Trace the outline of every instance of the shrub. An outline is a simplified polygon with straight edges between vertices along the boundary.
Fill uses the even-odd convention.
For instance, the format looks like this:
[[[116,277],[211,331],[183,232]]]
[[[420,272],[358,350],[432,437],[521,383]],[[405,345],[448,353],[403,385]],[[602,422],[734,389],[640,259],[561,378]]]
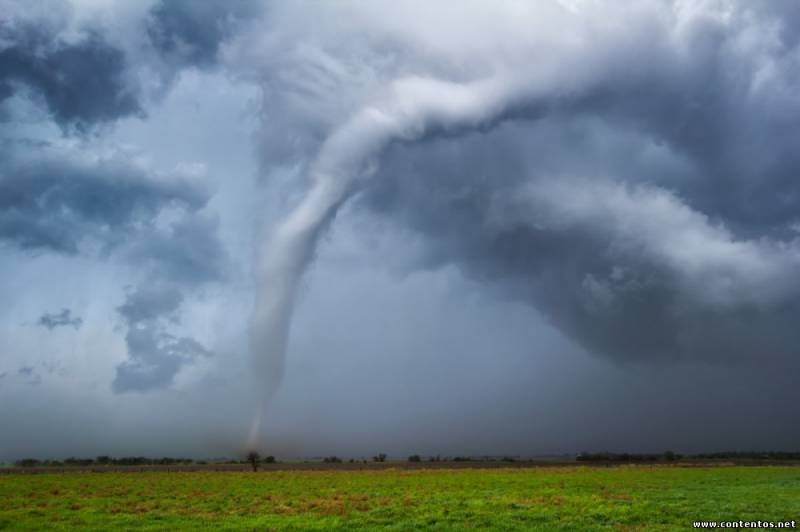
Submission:
[[[411,462],[421,462],[421,458],[420,456],[415,454],[408,457],[408,461]]]
[[[252,466],[254,472],[256,472],[258,468],[258,464],[260,460],[260,454],[255,451],[250,451],[247,455],[247,460]]]

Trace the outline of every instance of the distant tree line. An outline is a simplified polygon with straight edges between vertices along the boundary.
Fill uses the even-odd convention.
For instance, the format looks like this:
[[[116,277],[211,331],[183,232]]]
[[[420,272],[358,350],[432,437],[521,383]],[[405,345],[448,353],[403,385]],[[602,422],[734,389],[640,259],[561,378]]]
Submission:
[[[574,458],[579,462],[628,463],[671,462],[683,459],[694,460],[755,460],[800,461],[800,451],[770,451],[766,452],[740,451],[718,452],[682,455],[669,450],[662,453],[642,453],[582,452]],[[114,458],[110,456],[102,455],[93,459],[69,457],[63,460],[26,458],[15,461],[17,467],[111,466],[194,465],[207,465],[210,461],[171,457],[151,458],[139,456]],[[516,462],[518,458],[509,456],[499,457],[443,456],[437,455],[424,458],[420,455],[415,454],[408,456],[408,462],[479,462],[493,461]],[[257,452],[250,452],[244,460],[215,460],[210,463],[239,464],[250,464],[255,471],[260,464],[272,464],[278,461],[271,455],[262,458]],[[336,456],[328,456],[321,459],[325,463],[343,463],[342,459]],[[388,457],[384,452],[371,457],[374,462],[385,462]],[[368,461],[349,459],[349,463]]]
[[[582,452],[576,458],[577,461],[584,462],[645,462],[674,461],[679,459],[683,456],[670,451],[660,453],[620,453],[602,452],[594,453]]]
[[[607,452],[591,453],[583,452],[576,457],[576,461],[586,462],[670,462],[682,459],[699,460],[720,460],[724,459],[733,460],[800,460],[800,452],[785,452],[781,451],[763,452],[744,452],[740,451],[703,453],[688,455],[683,455],[670,451],[666,451],[662,453],[615,453]]]
[[[99,456],[93,459],[89,458],[78,458],[72,457],[61,460],[40,460],[32,458],[26,458],[16,461],[15,465],[20,467],[75,466],[103,466],[107,465],[112,466],[133,466],[156,465],[186,465],[195,463],[194,459],[165,457],[160,458],[132,457],[123,457],[115,458],[108,456]]]
[[[771,451],[769,452],[724,452],[706,453],[693,455],[693,458],[704,459],[730,459],[747,460],[751,459],[760,460],[800,460],[800,451],[793,451],[789,452],[779,451]]]
[[[116,458],[108,456],[99,456],[93,459],[89,458],[77,458],[71,457],[63,460],[26,458],[16,461],[15,465],[19,467],[49,467],[80,466],[84,467],[91,466],[139,466],[162,465],[201,465],[208,464],[208,460],[196,460],[188,458],[175,458],[171,457],[151,458],[138,456],[134,457],[122,457]],[[226,460],[221,462],[215,461],[215,463],[238,464],[253,462],[253,456],[248,455],[245,460]],[[259,456],[255,457],[256,462],[268,464],[276,463],[276,458],[270,455],[263,458]]]
[[[497,461],[510,462],[516,462],[517,458],[510,456],[497,457],[485,456],[449,456],[434,455],[427,458],[427,462],[493,462]],[[423,460],[419,455],[410,455],[408,461],[411,462],[419,462]]]

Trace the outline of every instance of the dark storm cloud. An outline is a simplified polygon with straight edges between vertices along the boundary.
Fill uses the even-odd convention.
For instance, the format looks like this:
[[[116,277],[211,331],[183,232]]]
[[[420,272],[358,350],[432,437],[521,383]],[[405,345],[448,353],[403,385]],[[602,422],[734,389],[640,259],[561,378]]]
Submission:
[[[781,45],[763,48],[744,39],[756,27],[781,22],[774,13],[754,11],[751,18],[739,13],[730,20],[699,17],[684,23],[676,45],[676,34],[654,32],[649,43],[634,48],[599,52],[606,62],[599,74],[566,91],[559,91],[532,106],[513,107],[472,134],[432,131],[420,142],[394,144],[383,156],[381,168],[362,194],[361,203],[429,237],[428,253],[422,264],[457,263],[469,275],[537,307],[552,323],[590,350],[619,360],[642,359],[780,360],[795,364],[800,335],[792,324],[800,318],[800,287],[795,276],[800,267],[796,226],[800,209],[800,186],[795,176],[800,159],[793,143],[800,132],[800,102],[792,95],[800,85],[798,42],[787,37],[798,28],[783,26]],[[596,68],[598,58],[590,51],[564,58],[564,69]]]
[[[170,335],[169,328],[180,319],[180,307],[188,293],[208,283],[223,280],[227,266],[226,252],[219,239],[217,218],[203,212],[209,197],[204,188],[189,180],[179,177],[168,178],[152,176],[143,168],[120,156],[99,160],[42,145],[11,143],[2,154],[7,164],[0,172],[0,239],[27,252],[109,257],[135,267],[147,280],[130,293],[118,310],[125,323],[129,359],[118,366],[113,388],[114,392],[139,391],[168,386],[183,365],[210,353],[193,338]],[[49,328],[64,325],[80,326],[81,320],[65,309],[62,313],[43,316],[38,323]]]
[[[633,84],[620,83],[615,87],[602,87],[566,113],[573,117],[583,116],[604,124],[612,130],[625,130],[637,133],[652,143],[660,144],[691,165],[692,174],[664,176],[658,181],[644,173],[634,180],[654,182],[677,192],[693,207],[726,223],[733,230],[747,236],[774,231],[783,232],[786,223],[793,220],[800,204],[794,172],[800,159],[790,140],[800,127],[796,100],[788,93],[800,83],[796,47],[778,49],[767,58],[742,56],[734,37],[714,27],[697,29],[685,45],[695,53],[690,60],[671,57],[655,59],[664,69]],[[767,61],[779,66],[771,79],[758,81],[757,77]],[[616,167],[623,166],[620,161],[611,161]],[[715,31],[723,34],[713,38]]]
[[[258,2],[250,0],[227,1],[221,0],[211,0],[200,2],[189,0],[162,0],[151,9],[147,25],[147,33],[154,47],[166,58],[179,64],[206,67],[215,65],[220,45],[235,32],[238,25],[257,15],[260,9]]]
[[[52,150],[23,146],[24,156],[19,156],[10,149],[2,150],[0,156],[5,165],[0,171],[0,239],[30,250],[49,250],[70,254],[78,253],[83,243],[98,242],[106,248],[113,248],[138,235],[142,235],[152,228],[152,220],[162,210],[173,207],[193,211],[202,208],[208,199],[206,193],[198,186],[182,180],[154,180],[145,171],[121,158],[100,161],[86,160],[74,154],[60,154]],[[202,221],[204,231],[210,228]]]
[[[351,26],[326,25],[322,32],[310,31],[296,54],[297,35],[263,37],[264,47],[251,54],[255,63],[273,51],[297,58],[296,62],[269,61],[263,75],[270,98],[264,100],[265,164],[277,180],[295,172],[305,192],[291,202],[287,214],[267,229],[256,261],[257,293],[249,331],[256,386],[264,391],[261,405],[270,405],[284,371],[291,320],[301,279],[345,204],[355,198],[372,211],[424,236],[427,245],[419,266],[454,265],[472,279],[528,305],[584,349],[613,362],[705,363],[796,368],[800,335],[791,324],[800,319],[800,241],[797,237],[798,190],[792,175],[798,162],[792,142],[799,131],[800,102],[796,97],[800,55],[787,38],[775,39],[781,21],[773,13],[724,3],[641,2],[627,10],[608,3],[555,4],[528,12],[527,22],[516,28],[513,15],[495,22],[504,31],[476,37],[480,12],[459,16],[451,28],[437,28],[381,13],[355,14],[357,37],[349,40]],[[251,434],[259,435],[261,412],[256,407]]]
[[[210,351],[191,337],[176,337],[166,331],[167,323],[176,321],[183,298],[182,291],[176,285],[155,283],[141,286],[128,293],[125,303],[117,309],[119,313],[126,321],[127,331],[125,339],[128,350],[129,359],[118,366],[112,387],[115,393],[152,390],[169,386],[180,369],[198,357],[211,355]]]
[[[128,293],[124,304],[117,308],[118,313],[130,324],[134,325],[147,322],[162,317],[168,317],[176,312],[183,300],[181,292],[175,285],[160,285],[156,287],[143,287]]]
[[[44,313],[39,319],[37,323],[41,326],[45,327],[50,330],[60,327],[66,326],[71,327],[77,330],[80,328],[83,322],[82,318],[73,315],[70,309],[65,308],[57,313]]]
[[[665,162],[665,169],[645,167],[631,180],[643,189],[598,177],[591,181],[570,178],[571,170],[558,164],[559,158],[579,152],[567,166],[583,167],[619,178],[642,164],[621,149],[623,159],[609,161],[607,147],[581,137],[568,144],[571,133],[558,121],[530,128],[510,126],[490,135],[478,135],[459,141],[441,140],[423,147],[395,148],[386,158],[384,169],[360,201],[428,237],[429,245],[420,265],[428,267],[455,262],[470,276],[538,308],[546,318],[590,350],[617,359],[708,359],[719,360],[795,359],[800,336],[792,323],[800,319],[800,290],[793,276],[799,265],[790,252],[781,257],[781,243],[744,241],[725,231],[717,232],[702,215],[691,216],[680,195],[667,194],[646,183],[682,167],[674,161]],[[681,246],[693,247],[692,236],[695,231],[709,240],[696,250],[698,263],[708,263],[701,274],[680,262]],[[531,139],[529,159],[510,148],[519,137]],[[727,254],[742,254],[739,260],[756,263],[751,271],[728,264]],[[773,227],[765,222],[763,226],[749,225],[747,235],[770,235]],[[794,220],[787,216],[779,219],[778,230]],[[718,283],[731,283],[717,294],[711,287]],[[725,203],[726,211],[738,213],[738,205]],[[757,270],[763,267],[772,271],[763,278]],[[537,146],[533,139],[554,138]],[[783,186],[783,193],[793,192],[793,186]],[[622,138],[622,147],[636,148]],[[699,203],[704,198],[685,194]],[[648,219],[661,227],[648,227]]]
[[[124,116],[143,114],[137,90],[128,78],[126,54],[108,41],[99,30],[84,30],[79,39],[68,42],[61,39],[51,25],[28,22],[23,24],[0,26],[0,40],[5,44],[0,50],[0,101],[22,91],[43,102],[55,121],[63,128],[86,132],[95,124],[110,122]]]
[[[160,52],[165,64],[146,64],[153,59],[94,16],[81,20],[81,7],[55,1],[45,10],[42,5],[18,6],[0,26],[0,102],[12,103],[4,106],[4,139],[0,152],[0,241],[34,256],[47,253],[105,259],[133,268],[141,275],[117,311],[124,322],[128,360],[118,366],[112,388],[116,392],[149,390],[168,386],[182,366],[210,352],[193,338],[170,333],[179,324],[184,300],[209,283],[221,281],[228,266],[225,248],[218,235],[219,218],[206,208],[211,194],[193,179],[159,175],[117,151],[96,155],[89,132],[103,134],[111,130],[94,127],[128,116],[144,116],[140,74],[155,71],[168,82],[184,66],[212,66],[220,46],[239,23],[257,11],[254,2],[165,2],[154,5],[145,19],[130,22]],[[65,134],[79,133],[80,147],[46,140],[31,141],[17,134],[19,99],[29,99],[44,109]],[[38,323],[51,329],[61,325],[80,326],[81,320],[67,312],[44,315]]]

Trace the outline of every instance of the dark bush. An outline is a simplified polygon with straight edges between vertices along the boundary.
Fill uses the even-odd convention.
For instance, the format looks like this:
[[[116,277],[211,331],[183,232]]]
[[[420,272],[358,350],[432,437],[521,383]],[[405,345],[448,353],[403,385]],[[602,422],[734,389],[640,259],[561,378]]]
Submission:
[[[250,463],[253,470],[255,473],[258,469],[258,465],[261,458],[259,453],[255,451],[249,451],[246,457],[247,461]]]
[[[408,457],[408,461],[411,462],[421,462],[421,458],[420,456],[415,454]]]

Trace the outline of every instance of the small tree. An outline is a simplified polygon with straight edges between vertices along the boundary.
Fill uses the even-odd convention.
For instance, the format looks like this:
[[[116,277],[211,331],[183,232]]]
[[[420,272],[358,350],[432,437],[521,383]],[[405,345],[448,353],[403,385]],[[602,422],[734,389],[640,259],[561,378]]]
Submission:
[[[421,459],[420,455],[416,455],[416,454],[408,457],[408,461],[411,462],[420,462],[421,460]]]
[[[376,462],[385,462],[387,455],[384,453],[380,453],[372,458]]]
[[[276,460],[274,456],[270,455],[264,458],[263,462],[267,464],[272,464],[276,463]]]
[[[260,454],[255,451],[250,451],[247,455],[247,461],[250,462],[254,472],[257,472],[258,466],[260,459]]]

